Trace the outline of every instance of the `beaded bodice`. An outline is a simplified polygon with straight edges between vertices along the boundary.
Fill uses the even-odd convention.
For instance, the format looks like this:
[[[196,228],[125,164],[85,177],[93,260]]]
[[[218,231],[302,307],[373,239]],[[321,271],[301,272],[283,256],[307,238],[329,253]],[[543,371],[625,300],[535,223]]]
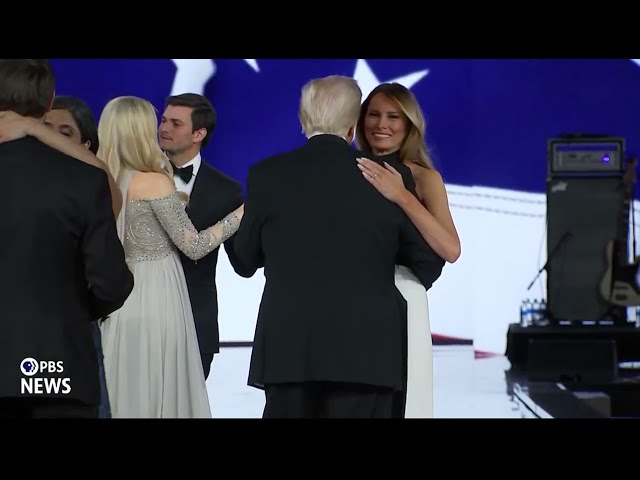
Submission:
[[[126,206],[123,244],[127,261],[132,262],[155,260],[168,256],[176,247],[191,259],[196,260],[203,257],[216,248],[236,231],[240,222],[237,215],[232,212],[222,220],[213,226],[200,232],[196,230],[185,211],[185,205],[180,199],[176,191],[169,195],[158,199],[129,201]]]

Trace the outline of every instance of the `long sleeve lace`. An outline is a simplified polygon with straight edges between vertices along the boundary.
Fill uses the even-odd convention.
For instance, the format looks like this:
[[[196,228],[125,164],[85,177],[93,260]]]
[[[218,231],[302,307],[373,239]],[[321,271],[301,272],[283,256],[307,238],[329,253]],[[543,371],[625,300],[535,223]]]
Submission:
[[[148,201],[150,206],[164,229],[178,249],[182,251],[186,256],[193,260],[197,260],[205,256],[234,234],[238,228],[243,214],[243,206],[232,212],[214,225],[200,232],[195,228],[188,216],[177,192],[173,193],[165,197]]]

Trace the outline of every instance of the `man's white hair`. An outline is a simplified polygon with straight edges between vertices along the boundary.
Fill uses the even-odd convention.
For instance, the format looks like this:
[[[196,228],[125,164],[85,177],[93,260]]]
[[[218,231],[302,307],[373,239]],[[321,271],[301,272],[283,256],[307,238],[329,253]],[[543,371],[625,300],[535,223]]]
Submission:
[[[360,111],[362,96],[362,92],[356,80],[350,77],[338,75],[333,75],[322,78],[312,79],[302,89],[298,116],[304,133],[308,137],[318,133],[332,134],[345,137],[351,127],[356,125]]]

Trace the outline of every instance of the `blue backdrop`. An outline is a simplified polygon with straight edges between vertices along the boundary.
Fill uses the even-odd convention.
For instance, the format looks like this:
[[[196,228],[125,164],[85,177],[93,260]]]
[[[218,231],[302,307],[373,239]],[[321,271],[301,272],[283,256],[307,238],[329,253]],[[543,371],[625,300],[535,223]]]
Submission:
[[[437,165],[448,184],[479,185],[533,192],[544,192],[547,140],[560,134],[576,132],[599,133],[624,137],[627,141],[627,153],[638,153],[640,125],[640,65],[628,59],[592,60],[441,60],[418,59],[386,60],[273,60],[215,59],[215,73],[204,85],[204,92],[218,111],[219,123],[211,143],[204,152],[204,160],[244,183],[249,165],[269,155],[298,146],[304,141],[297,118],[297,108],[301,86],[312,77],[340,74],[358,77],[366,93],[378,82],[410,77],[411,88],[419,100],[427,117],[428,139]],[[161,113],[166,97],[170,94],[176,73],[176,65],[171,59],[137,60],[92,60],[53,59],[59,94],[79,96],[89,103],[97,118],[108,99],[121,95],[136,95],[150,100]],[[359,67],[362,74],[354,75]]]
[[[314,77],[340,73],[357,78],[366,96],[378,82],[397,80],[413,90],[427,117],[428,140],[437,165],[448,185],[453,215],[463,243],[463,257],[453,265],[448,265],[429,295],[431,332],[450,338],[472,339],[476,349],[487,352],[504,352],[507,326],[518,319],[519,304],[524,297],[544,298],[544,273],[533,290],[526,287],[545,261],[545,188],[547,140],[563,134],[581,132],[625,137],[628,155],[640,151],[640,64],[628,59],[590,60],[434,60],[427,59],[377,60],[354,59],[320,60],[203,59],[199,60],[54,60],[58,93],[78,96],[86,100],[98,117],[107,100],[120,95],[136,95],[150,100],[161,113],[168,94],[193,91],[207,95],[218,111],[219,123],[209,146],[204,150],[204,160],[244,183],[249,166],[265,157],[301,145],[305,140],[296,116],[302,84]],[[222,255],[218,275],[221,341],[252,341],[264,280],[261,274],[249,279],[239,278]]]

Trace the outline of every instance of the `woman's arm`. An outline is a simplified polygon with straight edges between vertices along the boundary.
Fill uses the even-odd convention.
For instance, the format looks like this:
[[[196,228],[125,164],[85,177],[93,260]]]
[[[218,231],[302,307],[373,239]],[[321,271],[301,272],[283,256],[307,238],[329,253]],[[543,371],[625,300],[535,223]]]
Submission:
[[[244,214],[244,203],[213,225],[208,228],[198,231],[187,214],[174,185],[167,175],[156,172],[148,172],[144,173],[137,173],[130,185],[129,194],[133,199],[146,201],[152,209],[158,220],[177,248],[189,258],[195,260],[202,258],[217,248],[234,234],[238,229]]]
[[[417,191],[422,194],[422,200],[424,204],[405,188],[400,173],[391,166],[385,163],[385,168],[368,159],[363,158],[358,160],[359,166],[365,177],[384,197],[401,207],[433,250],[445,260],[450,263],[456,262],[461,253],[460,241],[449,208],[447,195],[444,183],[439,173],[434,170],[425,170],[416,180]]]
[[[41,121],[34,118],[21,116],[11,111],[1,111],[0,116],[0,143],[15,140],[28,135],[32,136],[51,147],[77,159],[101,169],[107,173],[112,200],[112,208],[115,218],[119,214],[122,204],[121,193],[105,164],[84,146],[76,143],[54,130],[48,127]]]
[[[26,134],[34,137],[51,147],[77,159],[101,169],[107,174],[112,200],[112,209],[116,219],[122,206],[122,196],[120,190],[105,164],[89,150],[84,145],[78,144],[56,131],[48,127],[43,123],[35,119],[27,119]]]
[[[416,179],[417,191],[422,197],[422,203],[408,192],[401,197],[398,204],[411,220],[431,247],[445,260],[450,263],[454,263],[460,257],[461,251],[460,241],[450,211],[446,189],[441,176],[436,170],[426,170]]]

